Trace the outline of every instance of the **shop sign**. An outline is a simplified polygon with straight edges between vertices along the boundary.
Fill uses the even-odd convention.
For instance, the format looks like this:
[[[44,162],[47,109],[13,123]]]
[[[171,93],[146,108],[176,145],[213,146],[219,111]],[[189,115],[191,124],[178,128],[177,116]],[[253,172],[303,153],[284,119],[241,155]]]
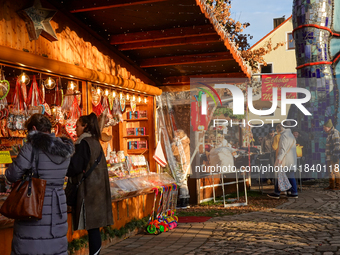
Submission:
[[[296,78],[296,74],[272,74],[270,75],[262,75],[262,93],[261,100],[264,101],[272,101],[273,99],[273,88],[277,88],[278,90],[278,96],[277,100],[281,101],[281,89],[284,88],[296,88],[297,86]],[[287,99],[293,99],[297,98],[296,93],[287,93],[286,96]]]

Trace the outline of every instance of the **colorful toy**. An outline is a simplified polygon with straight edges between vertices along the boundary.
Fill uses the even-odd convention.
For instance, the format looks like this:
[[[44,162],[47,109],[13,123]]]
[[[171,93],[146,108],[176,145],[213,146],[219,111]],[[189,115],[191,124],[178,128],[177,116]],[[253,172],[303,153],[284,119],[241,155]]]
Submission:
[[[176,184],[171,184],[167,185],[162,185],[152,189],[155,193],[154,202],[153,208],[150,216],[147,228],[147,232],[151,234],[157,234],[168,231],[175,228],[177,225],[178,219],[175,215],[176,213],[175,209],[177,201],[177,194],[178,192]],[[159,199],[157,210],[155,208],[158,193],[160,194]]]

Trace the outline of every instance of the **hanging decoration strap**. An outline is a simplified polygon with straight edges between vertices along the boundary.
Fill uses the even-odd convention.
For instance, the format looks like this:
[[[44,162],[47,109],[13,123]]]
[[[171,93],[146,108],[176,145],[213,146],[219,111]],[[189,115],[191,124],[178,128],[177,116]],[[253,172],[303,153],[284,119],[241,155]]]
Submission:
[[[39,106],[41,103],[41,97],[39,93],[38,85],[36,81],[36,77],[34,74],[32,84],[30,89],[28,98],[27,103],[31,105],[32,106]]]
[[[21,92],[22,92],[21,89],[22,85],[21,87],[18,77],[16,81],[16,86],[14,95],[13,102],[14,107],[17,107],[17,109],[15,109],[19,111],[23,110],[27,110],[26,104],[24,100],[24,97]]]
[[[45,102],[45,87],[42,82],[42,75],[40,72],[39,82],[39,86],[37,87],[42,89],[40,90],[42,91],[38,90],[39,92],[40,97],[40,101],[43,105]]]
[[[57,106],[62,106],[63,104],[63,93],[62,86],[61,77],[58,77],[58,79],[56,79],[56,87],[55,91],[54,104]],[[59,86],[61,86],[60,91],[59,90]],[[61,92],[61,96],[60,94]]]

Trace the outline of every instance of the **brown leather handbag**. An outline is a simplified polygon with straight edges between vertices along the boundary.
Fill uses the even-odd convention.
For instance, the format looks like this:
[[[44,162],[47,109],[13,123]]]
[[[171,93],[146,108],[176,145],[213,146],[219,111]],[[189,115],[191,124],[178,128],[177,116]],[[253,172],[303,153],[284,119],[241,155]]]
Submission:
[[[33,167],[28,171],[28,175],[21,180],[15,182],[11,192],[7,199],[5,201],[0,209],[0,213],[5,216],[12,219],[21,220],[37,220],[42,218],[42,212],[45,194],[46,184],[46,180],[41,179],[33,177]],[[39,154],[33,150],[32,154],[32,158],[31,162],[33,162],[34,154],[37,155]],[[38,166],[38,160],[36,160],[36,166],[35,168],[38,173],[37,164]]]

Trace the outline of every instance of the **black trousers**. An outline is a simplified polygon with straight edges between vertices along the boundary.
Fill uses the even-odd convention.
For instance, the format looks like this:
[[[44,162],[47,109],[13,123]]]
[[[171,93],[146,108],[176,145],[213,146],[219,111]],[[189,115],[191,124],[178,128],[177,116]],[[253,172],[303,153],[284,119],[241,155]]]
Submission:
[[[101,247],[101,236],[99,228],[94,228],[96,229],[92,229],[88,230],[89,249],[89,254],[92,255],[99,255]]]

